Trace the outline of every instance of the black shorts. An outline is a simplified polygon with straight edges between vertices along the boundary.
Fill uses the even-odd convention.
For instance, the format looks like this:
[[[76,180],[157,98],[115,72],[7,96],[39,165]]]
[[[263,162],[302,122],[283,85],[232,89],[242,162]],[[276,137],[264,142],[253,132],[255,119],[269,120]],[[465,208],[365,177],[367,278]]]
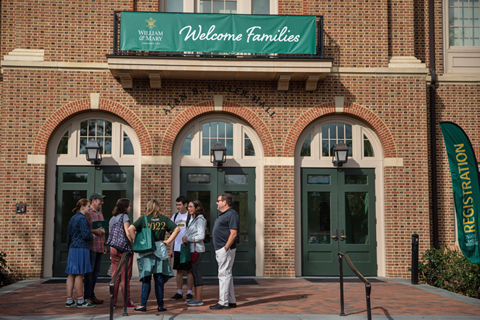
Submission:
[[[174,256],[173,269],[178,270],[190,270],[191,268],[191,262],[181,263],[180,262],[180,252],[174,251]]]

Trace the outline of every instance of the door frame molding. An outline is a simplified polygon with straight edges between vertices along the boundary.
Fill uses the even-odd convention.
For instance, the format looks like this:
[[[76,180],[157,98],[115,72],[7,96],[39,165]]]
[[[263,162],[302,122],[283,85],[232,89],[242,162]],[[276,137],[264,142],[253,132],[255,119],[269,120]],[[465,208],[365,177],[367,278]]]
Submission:
[[[385,256],[385,233],[384,210],[384,192],[383,185],[384,177],[383,148],[377,134],[364,123],[356,119],[349,117],[335,115],[337,116],[326,116],[318,119],[307,126],[300,136],[295,147],[294,186],[295,199],[300,199],[295,202],[295,275],[299,277],[302,276],[302,213],[301,200],[302,195],[301,172],[301,168],[334,168],[331,157],[320,159],[313,157],[306,159],[306,157],[300,157],[300,153],[304,140],[311,132],[312,127],[331,122],[341,122],[351,124],[366,132],[375,152],[375,157],[371,158],[365,158],[357,153],[361,151],[359,148],[355,149],[355,142],[353,157],[342,167],[347,168],[371,168],[375,169],[375,195],[376,199],[375,208],[376,220],[377,256],[377,276],[381,277],[386,275]],[[312,146],[316,143],[320,146],[320,142],[314,142],[312,137]],[[312,154],[321,154],[312,150]],[[359,141],[358,138],[354,137],[355,141]]]
[[[56,171],[57,173],[57,166],[95,166],[86,161],[85,155],[76,156],[76,150],[69,150],[69,155],[56,155],[57,147],[66,130],[72,127],[72,124],[92,118],[99,118],[117,123],[127,131],[135,151],[135,155],[121,156],[114,154],[108,157],[104,157],[102,161],[102,166],[134,166],[134,194],[133,209],[136,217],[141,209],[140,201],[135,201],[135,199],[141,200],[141,146],[137,135],[133,129],[124,121],[120,118],[104,112],[93,111],[75,117],[56,128],[49,141],[47,147],[46,180],[46,189],[44,250],[43,273],[43,277],[52,277],[53,273],[54,254],[54,250],[55,198],[57,182]],[[119,148],[123,137],[119,136],[116,142]],[[133,273],[139,274],[135,263]],[[116,141],[112,140],[112,145]]]
[[[234,157],[228,157],[224,167],[254,167],[256,175],[255,180],[256,199],[255,204],[255,241],[256,245],[255,250],[256,268],[255,275],[260,277],[264,275],[264,261],[265,257],[264,250],[264,200],[263,180],[264,174],[264,150],[260,139],[257,133],[251,126],[237,118],[218,113],[220,114],[209,115],[199,118],[185,126],[176,137],[173,147],[172,154],[172,205],[171,210],[172,214],[176,212],[175,200],[180,194],[180,167],[212,167],[209,158],[200,155],[200,148],[196,151],[192,136],[191,153],[197,152],[196,156],[180,156],[180,151],[184,140],[190,131],[196,130],[195,126],[199,126],[201,131],[201,123],[213,121],[222,121],[241,125],[248,135],[255,149],[255,157],[237,157],[238,153],[234,152]],[[236,143],[240,143],[243,147],[243,139],[239,139],[242,141],[234,141],[234,149]]]

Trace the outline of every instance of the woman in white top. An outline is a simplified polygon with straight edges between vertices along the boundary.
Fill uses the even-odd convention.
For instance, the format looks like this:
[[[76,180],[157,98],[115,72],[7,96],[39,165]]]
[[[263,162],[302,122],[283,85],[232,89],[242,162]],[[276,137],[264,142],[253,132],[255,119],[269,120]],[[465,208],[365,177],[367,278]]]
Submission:
[[[201,264],[203,255],[205,251],[204,238],[205,238],[206,220],[204,216],[204,209],[200,201],[196,199],[189,202],[187,209],[192,216],[187,227],[186,235],[182,239],[184,244],[190,243],[190,250],[192,254],[196,251],[198,254],[196,260],[191,262],[191,268],[194,280],[194,287],[195,295],[194,299],[189,300],[186,302],[188,306],[201,306],[204,304],[202,300],[203,282],[201,271]]]

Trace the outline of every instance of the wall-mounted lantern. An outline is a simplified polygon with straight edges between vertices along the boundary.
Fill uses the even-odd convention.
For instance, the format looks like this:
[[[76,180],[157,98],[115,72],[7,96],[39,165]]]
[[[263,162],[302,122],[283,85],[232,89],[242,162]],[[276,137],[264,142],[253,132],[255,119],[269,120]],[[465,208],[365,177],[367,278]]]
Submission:
[[[213,164],[215,166],[222,166],[222,164],[226,162],[226,149],[222,143],[218,141],[217,141],[211,150],[210,160]]]
[[[334,152],[334,156],[332,160],[334,166],[339,167],[340,167],[348,161],[348,155],[349,149],[345,144],[341,143],[339,143],[339,144],[335,146],[333,150]]]
[[[97,141],[96,141],[92,139],[87,144],[85,148],[86,150],[86,159],[92,163],[90,164],[100,164],[102,160],[102,148]]]

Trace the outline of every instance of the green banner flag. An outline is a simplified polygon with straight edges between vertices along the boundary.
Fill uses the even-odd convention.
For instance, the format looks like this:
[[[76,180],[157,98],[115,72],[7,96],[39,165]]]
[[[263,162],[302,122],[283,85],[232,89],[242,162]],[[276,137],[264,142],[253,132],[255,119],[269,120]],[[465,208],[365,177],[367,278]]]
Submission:
[[[120,50],[145,51],[210,52],[235,53],[267,53],[290,54],[316,54],[316,16],[273,16],[175,13],[121,12],[121,23]]]
[[[460,248],[467,259],[473,263],[480,264],[480,249],[478,244],[479,234],[479,227],[478,223],[480,207],[480,189],[478,177],[478,164],[472,147],[469,139],[461,127],[451,122],[441,122],[440,125],[443,135],[446,147],[452,179],[452,183],[458,230],[458,239]]]

